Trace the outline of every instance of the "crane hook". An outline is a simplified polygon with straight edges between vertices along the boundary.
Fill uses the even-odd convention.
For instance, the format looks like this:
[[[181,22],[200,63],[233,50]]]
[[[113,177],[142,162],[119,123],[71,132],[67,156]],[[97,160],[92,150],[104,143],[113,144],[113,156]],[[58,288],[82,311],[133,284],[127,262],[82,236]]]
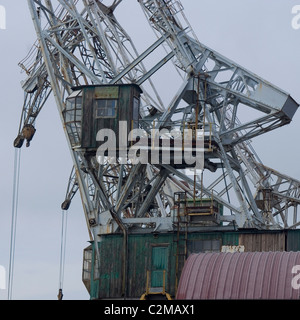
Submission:
[[[63,293],[62,288],[61,290],[60,288],[57,296],[58,300],[62,300],[63,298]]]

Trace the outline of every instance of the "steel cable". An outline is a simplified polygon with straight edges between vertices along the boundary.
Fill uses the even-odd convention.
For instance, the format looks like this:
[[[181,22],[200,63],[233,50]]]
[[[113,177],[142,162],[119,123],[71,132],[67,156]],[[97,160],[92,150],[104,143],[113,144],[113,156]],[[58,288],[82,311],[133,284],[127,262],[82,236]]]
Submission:
[[[11,233],[10,246],[9,268],[8,291],[8,300],[12,299],[13,280],[14,274],[14,267],[15,253],[16,239],[17,223],[18,207],[19,185],[20,171],[21,149],[15,147],[14,164],[13,189],[12,208]]]
[[[66,244],[67,224],[67,211],[62,210],[62,219],[61,238],[61,244],[60,261],[59,280],[59,288],[58,299],[62,301],[63,293],[64,273],[65,262],[66,250]]]

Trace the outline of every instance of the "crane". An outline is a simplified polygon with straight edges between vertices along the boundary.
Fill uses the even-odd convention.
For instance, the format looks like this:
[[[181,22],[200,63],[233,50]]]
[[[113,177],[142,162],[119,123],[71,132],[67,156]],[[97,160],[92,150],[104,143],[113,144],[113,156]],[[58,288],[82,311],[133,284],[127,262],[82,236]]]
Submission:
[[[21,148],[25,139],[28,148],[35,133],[35,122],[51,94],[54,96],[73,162],[65,200],[62,205],[63,210],[68,208],[75,194],[79,189],[90,240],[98,242],[101,235],[121,232],[124,236],[124,251],[128,234],[137,232],[148,233],[176,232],[188,223],[189,230],[197,231],[212,228],[222,230],[249,228],[263,230],[296,229],[300,224],[300,218],[297,210],[300,203],[300,181],[281,173],[264,165],[251,144],[252,139],[290,123],[299,105],[289,94],[210,48],[199,41],[184,12],[183,4],[177,0],[138,0],[138,4],[155,36],[155,41],[139,53],[132,39],[118,21],[115,13],[124,0],[114,0],[110,6],[99,0],[28,0],[28,5],[37,36],[37,40],[26,58],[18,64],[28,75],[22,86],[25,96],[18,135],[14,142],[15,148]],[[188,171],[189,165],[162,161],[133,164],[130,159],[124,162],[119,156],[112,162],[107,158],[101,163],[97,157],[97,139],[95,129],[92,137],[88,138],[86,132],[91,125],[85,127],[87,110],[84,106],[92,93],[105,100],[105,94],[118,100],[123,88],[130,88],[139,99],[138,128],[143,130],[148,138],[155,132],[159,132],[159,136],[170,137],[171,129],[183,133],[188,127],[194,133],[203,132],[203,164],[199,171]],[[222,206],[222,214],[217,210],[196,215],[183,223],[176,211],[183,201],[183,195],[192,205],[191,210],[210,199],[209,209]],[[179,84],[176,88],[171,82],[156,86],[156,78],[169,67],[174,70]],[[174,97],[166,103],[161,97],[160,90],[168,90]]]

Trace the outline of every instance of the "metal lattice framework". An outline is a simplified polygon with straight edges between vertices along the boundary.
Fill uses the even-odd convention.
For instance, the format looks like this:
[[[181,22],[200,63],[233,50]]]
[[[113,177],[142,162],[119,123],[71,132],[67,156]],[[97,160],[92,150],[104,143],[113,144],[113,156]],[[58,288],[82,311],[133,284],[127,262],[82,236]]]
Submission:
[[[49,97],[53,92],[69,146],[75,170],[71,174],[66,197],[63,207],[67,208],[76,191],[80,190],[84,210],[91,238],[97,240],[97,235],[122,231],[125,235],[129,232],[163,232],[176,230],[181,227],[176,215],[174,193],[183,192],[190,198],[197,196],[212,198],[225,207],[220,219],[221,223],[213,226],[202,222],[190,224],[190,229],[248,227],[263,229],[296,228],[300,223],[297,213],[300,182],[265,166],[260,160],[251,145],[250,139],[290,123],[298,107],[297,103],[285,92],[199,42],[185,15],[180,1],[166,0],[138,0],[139,4],[157,38],[148,48],[139,54],[129,35],[118,22],[115,14],[122,0],[116,0],[109,6],[98,0],[43,0],[27,0],[38,39],[29,54],[20,64],[28,76],[23,85],[25,96],[19,132],[14,144],[19,149],[26,138],[29,143],[33,136],[36,118]],[[75,132],[67,131],[65,124],[66,99],[73,93],[72,87],[88,85],[134,83],[142,87],[141,127],[150,134],[152,129],[173,128],[183,129],[189,122],[210,131],[211,145],[205,150],[204,173],[211,178],[207,185],[202,174],[195,178],[188,175],[186,171],[168,164],[124,164],[120,163],[99,165],[95,157],[87,157],[84,149],[72,144]],[[168,68],[175,69],[182,84],[175,91],[171,83],[166,83],[166,89],[174,92],[174,97],[168,104],[164,103],[155,85],[155,77],[162,72],[168,72]],[[151,67],[146,68],[146,59],[151,62]]]

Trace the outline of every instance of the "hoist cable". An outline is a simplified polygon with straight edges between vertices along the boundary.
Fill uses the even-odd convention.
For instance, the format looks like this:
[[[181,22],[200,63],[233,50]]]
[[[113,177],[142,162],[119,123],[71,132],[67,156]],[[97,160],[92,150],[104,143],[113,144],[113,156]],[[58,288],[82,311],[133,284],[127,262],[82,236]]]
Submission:
[[[15,253],[16,237],[17,223],[18,207],[19,185],[20,171],[21,149],[15,147],[14,164],[13,187],[12,207],[11,230],[10,248],[9,267],[8,290],[8,300],[12,299],[13,280],[14,274],[14,267]]]
[[[63,292],[64,274],[65,261],[66,251],[66,245],[67,225],[67,211],[63,210],[62,211],[61,231],[61,244],[60,261],[59,280],[59,288],[58,299],[61,300],[63,295],[62,292]]]

